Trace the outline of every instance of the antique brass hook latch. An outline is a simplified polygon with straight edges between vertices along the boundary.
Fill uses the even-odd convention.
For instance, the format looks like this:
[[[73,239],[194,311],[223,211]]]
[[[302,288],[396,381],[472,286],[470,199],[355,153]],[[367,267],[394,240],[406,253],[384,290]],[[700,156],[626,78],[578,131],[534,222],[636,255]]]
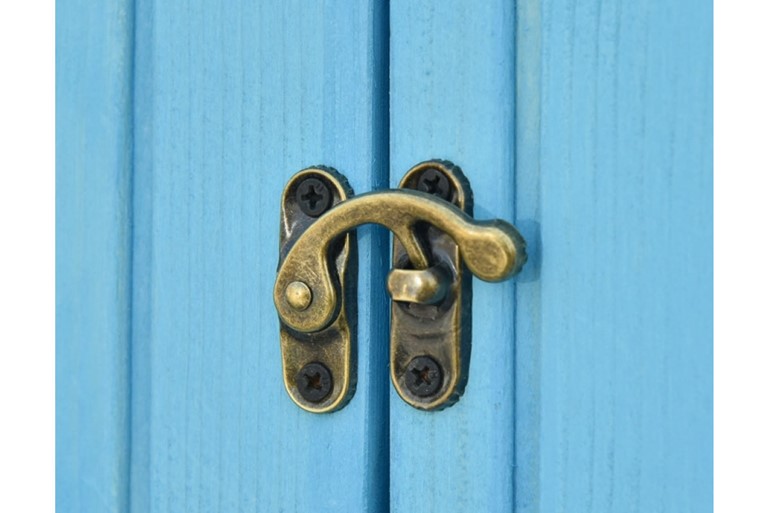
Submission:
[[[459,168],[446,161],[426,161],[408,170],[398,189],[372,192],[355,197],[345,178],[333,169],[318,167],[303,170],[292,177],[283,192],[281,208],[280,260],[273,297],[279,315],[284,383],[293,401],[305,410],[320,413],[338,410],[352,397],[355,388],[356,276],[354,227],[371,223],[382,225],[394,233],[392,268],[386,283],[391,299],[390,369],[392,382],[401,397],[410,405],[427,411],[452,405],[463,392],[467,378],[470,353],[471,281],[468,271],[486,281],[502,281],[517,273],[526,260],[525,242],[513,225],[501,220],[475,221],[472,216],[472,194],[468,182]]]

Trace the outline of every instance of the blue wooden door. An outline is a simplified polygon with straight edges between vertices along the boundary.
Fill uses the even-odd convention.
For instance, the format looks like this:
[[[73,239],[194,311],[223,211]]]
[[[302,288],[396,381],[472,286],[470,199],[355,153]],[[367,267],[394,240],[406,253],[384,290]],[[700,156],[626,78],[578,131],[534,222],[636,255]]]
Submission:
[[[114,0],[109,2],[64,1],[57,8],[57,510],[64,512],[318,511],[323,512],[702,512],[712,510],[712,23],[710,2],[532,0],[279,2]],[[316,163],[334,166],[346,175],[357,193],[396,186],[406,169],[427,158],[452,159],[472,181],[477,218],[501,217],[518,225],[528,242],[530,261],[516,280],[502,284],[474,283],[472,349],[468,386],[460,402],[441,412],[420,412],[402,402],[388,381],[388,299],[384,286],[390,252],[388,234],[371,226],[359,229],[358,384],[354,399],[339,412],[319,416],[297,409],[283,390],[277,319],[271,295],[277,261],[280,191],[293,172]]]

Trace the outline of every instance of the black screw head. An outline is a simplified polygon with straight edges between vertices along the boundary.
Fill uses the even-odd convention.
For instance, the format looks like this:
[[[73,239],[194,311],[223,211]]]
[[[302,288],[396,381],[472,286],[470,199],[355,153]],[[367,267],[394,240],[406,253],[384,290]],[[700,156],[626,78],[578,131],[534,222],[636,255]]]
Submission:
[[[332,390],[333,384],[332,376],[327,367],[320,363],[316,362],[312,362],[305,365],[295,376],[296,385],[301,396],[309,402],[316,403],[320,402],[328,396]]]
[[[448,201],[450,200],[451,192],[451,188],[449,180],[445,174],[439,170],[434,168],[427,168],[419,177],[417,183],[417,189],[423,192],[429,193]]]
[[[416,396],[421,397],[429,397],[434,395],[440,390],[443,379],[443,373],[439,364],[432,358],[428,356],[418,356],[411,360],[406,367],[405,378],[405,383],[410,392]]]
[[[295,197],[298,204],[303,213],[312,217],[318,217],[330,208],[332,201],[332,193],[326,183],[319,179],[311,177],[308,177],[301,181],[296,190]]]

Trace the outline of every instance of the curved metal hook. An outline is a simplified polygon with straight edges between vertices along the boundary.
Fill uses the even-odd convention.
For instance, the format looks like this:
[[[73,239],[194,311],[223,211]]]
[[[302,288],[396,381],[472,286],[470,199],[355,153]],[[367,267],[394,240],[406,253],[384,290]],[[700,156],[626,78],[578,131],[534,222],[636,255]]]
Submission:
[[[414,232],[415,223],[426,222],[446,233],[458,244],[464,262],[473,274],[486,281],[499,281],[509,278],[518,272],[526,259],[523,239],[512,225],[502,220],[476,221],[455,206],[432,195],[419,191],[399,189],[368,193],[344,201],[325,213],[304,232],[287,254],[279,270],[274,290],[274,303],[283,322],[297,331],[308,333],[322,330],[334,320],[339,299],[330,273],[327,255],[331,244],[339,236],[363,224],[379,224],[392,231],[404,247],[415,269],[426,269],[430,262]]]

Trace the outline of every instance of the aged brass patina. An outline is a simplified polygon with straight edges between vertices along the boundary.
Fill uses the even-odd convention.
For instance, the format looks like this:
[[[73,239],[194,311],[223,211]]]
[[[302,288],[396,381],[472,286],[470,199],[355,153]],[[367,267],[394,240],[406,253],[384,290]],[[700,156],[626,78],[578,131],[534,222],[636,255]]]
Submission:
[[[356,381],[355,336],[355,299],[348,304],[347,297],[353,297],[356,283],[355,232],[351,231],[325,244],[324,255],[333,270],[333,285],[337,301],[334,318],[321,329],[301,332],[281,321],[280,332],[284,385],[292,400],[305,410],[317,413],[331,412],[344,406],[354,393]],[[318,167],[303,170],[292,177],[283,192],[281,207],[280,251],[279,274],[283,268],[286,257],[301,240],[306,232],[323,214],[322,207],[327,209],[348,199],[353,192],[344,177],[332,169]],[[300,277],[288,281],[280,290],[280,299],[276,296],[276,303],[297,312],[304,312],[317,300],[310,285]]]
[[[472,281],[463,264],[458,243],[444,232],[431,225],[424,225],[420,227],[422,239],[432,252],[432,270],[442,269],[449,283],[440,301],[419,301],[417,297],[408,298],[402,293],[399,298],[391,292],[390,372],[392,381],[400,397],[411,406],[426,410],[442,409],[455,403],[463,393],[467,382],[471,347],[471,313]],[[399,184],[399,188],[425,190],[449,202],[469,216],[473,214],[473,198],[469,183],[458,167],[444,161],[430,161],[419,164],[408,171]],[[394,240],[392,261],[394,267],[390,276],[405,272],[401,267],[412,267],[403,245]],[[517,257],[522,252],[517,246]],[[517,237],[510,238],[517,244]]]
[[[441,302],[445,297],[452,278],[448,271],[437,265],[424,270],[402,269],[394,269],[388,274],[387,289],[393,301],[424,304],[436,304]]]
[[[526,259],[524,241],[513,226],[503,221],[475,221],[471,216],[471,190],[459,169],[445,161],[428,161],[412,168],[401,182],[401,189],[374,192],[347,199],[351,191],[342,184],[340,174],[321,168],[305,170],[292,178],[283,194],[281,256],[273,297],[281,321],[284,379],[291,398],[300,406],[312,412],[327,412],[341,407],[352,393],[355,374],[351,364],[354,347],[349,321],[354,280],[345,275],[356,266],[349,260],[353,229],[362,224],[381,224],[395,233],[393,268],[386,286],[393,299],[391,322],[391,378],[402,399],[420,409],[436,409],[449,405],[461,395],[466,380],[470,345],[470,281],[465,268],[486,281],[502,281],[518,272]],[[331,392],[315,404],[297,391],[297,373],[310,362],[328,367],[333,385]],[[319,214],[317,203],[301,204],[302,200],[327,199],[331,190],[331,208]],[[318,179],[330,188],[318,192]]]

